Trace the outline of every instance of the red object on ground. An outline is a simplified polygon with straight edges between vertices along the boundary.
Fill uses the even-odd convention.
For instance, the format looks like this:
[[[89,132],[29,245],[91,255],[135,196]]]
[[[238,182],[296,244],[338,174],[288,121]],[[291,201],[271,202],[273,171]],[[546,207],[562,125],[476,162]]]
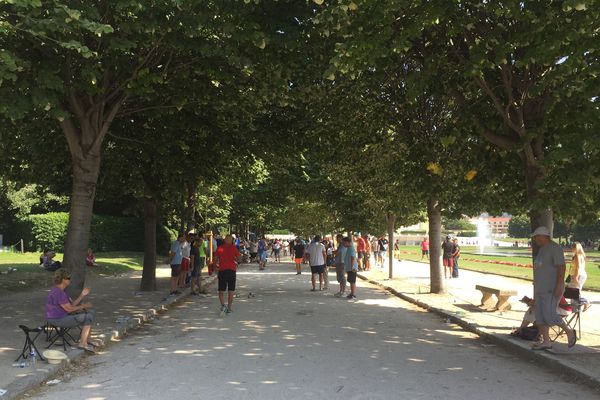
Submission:
[[[208,263],[208,275],[211,276],[214,272],[216,268],[216,267],[215,263]]]

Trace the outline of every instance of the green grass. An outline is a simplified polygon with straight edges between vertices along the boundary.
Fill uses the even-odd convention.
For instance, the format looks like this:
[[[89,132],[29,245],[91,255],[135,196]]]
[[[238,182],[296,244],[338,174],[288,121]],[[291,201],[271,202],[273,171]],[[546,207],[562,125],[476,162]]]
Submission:
[[[492,260],[496,260],[527,264],[531,264],[531,256],[516,257],[512,257],[481,255],[470,253],[475,248],[466,246],[461,248],[460,268],[474,271],[483,272],[530,280],[533,280],[533,270],[530,268],[490,263],[483,263],[472,261],[468,261],[465,259]],[[595,261],[588,261],[586,267],[588,278],[585,284],[584,289],[600,291],[600,272],[599,263]],[[401,258],[406,260],[421,261],[421,252],[419,246],[401,246]],[[495,248],[499,251],[505,250],[509,252],[511,248]],[[595,252],[590,252],[593,256]],[[570,256],[566,253],[566,257]]]
[[[20,253],[2,252],[0,255],[0,295],[8,293],[37,288],[48,287],[52,285],[52,273],[45,270],[39,267],[39,253]],[[88,267],[88,273],[103,275],[113,275],[142,269],[143,253],[137,252],[109,252],[96,254],[98,267]],[[58,253],[54,260],[62,261],[63,255]],[[17,270],[7,274],[8,268],[16,268]]]

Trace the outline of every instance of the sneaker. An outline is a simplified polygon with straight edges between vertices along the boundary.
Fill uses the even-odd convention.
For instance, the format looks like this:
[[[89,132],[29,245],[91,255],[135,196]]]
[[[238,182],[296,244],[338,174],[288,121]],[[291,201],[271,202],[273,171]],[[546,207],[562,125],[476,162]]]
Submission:
[[[226,314],[228,314],[232,313],[232,309],[227,306],[226,307]]]
[[[334,294],[334,297],[338,297],[338,298],[342,296],[344,294],[340,292],[338,292]]]
[[[356,296],[352,294],[348,294],[350,295],[346,296],[347,299],[356,299]]]
[[[221,305],[220,312],[220,316],[222,317],[226,314],[228,309],[227,305],[223,305],[225,304]]]

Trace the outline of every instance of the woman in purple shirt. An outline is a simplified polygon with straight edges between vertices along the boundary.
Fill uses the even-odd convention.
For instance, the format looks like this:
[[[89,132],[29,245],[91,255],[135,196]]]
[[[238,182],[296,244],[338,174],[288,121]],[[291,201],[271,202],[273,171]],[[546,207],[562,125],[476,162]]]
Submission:
[[[77,347],[89,352],[95,353],[95,347],[103,344],[90,338],[91,332],[91,328],[96,313],[91,308],[91,303],[82,303],[82,301],[90,292],[89,288],[84,288],[82,292],[76,300],[71,300],[65,292],[66,287],[70,284],[71,277],[69,272],[63,268],[54,272],[54,283],[56,284],[49,293],[46,305],[46,320],[51,324],[57,327],[64,328],[70,328],[78,326],[82,326],[81,335]]]

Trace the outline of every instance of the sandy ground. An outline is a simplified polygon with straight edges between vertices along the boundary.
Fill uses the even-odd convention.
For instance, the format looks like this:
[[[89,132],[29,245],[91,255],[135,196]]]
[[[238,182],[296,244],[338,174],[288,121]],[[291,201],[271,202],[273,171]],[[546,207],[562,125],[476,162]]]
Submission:
[[[255,266],[245,267],[238,272],[238,296],[234,304],[234,313],[220,319],[216,292],[206,298],[190,297],[180,305],[99,355],[88,357],[72,372],[62,377],[62,383],[29,394],[32,399],[162,399],[167,398],[190,399],[434,399],[599,399],[599,394],[533,363],[522,360],[435,316],[359,280],[358,298],[355,302],[333,297],[334,290],[310,293],[309,274],[295,275],[290,265],[272,265],[264,272],[257,271]],[[335,274],[330,274],[334,286]]]

